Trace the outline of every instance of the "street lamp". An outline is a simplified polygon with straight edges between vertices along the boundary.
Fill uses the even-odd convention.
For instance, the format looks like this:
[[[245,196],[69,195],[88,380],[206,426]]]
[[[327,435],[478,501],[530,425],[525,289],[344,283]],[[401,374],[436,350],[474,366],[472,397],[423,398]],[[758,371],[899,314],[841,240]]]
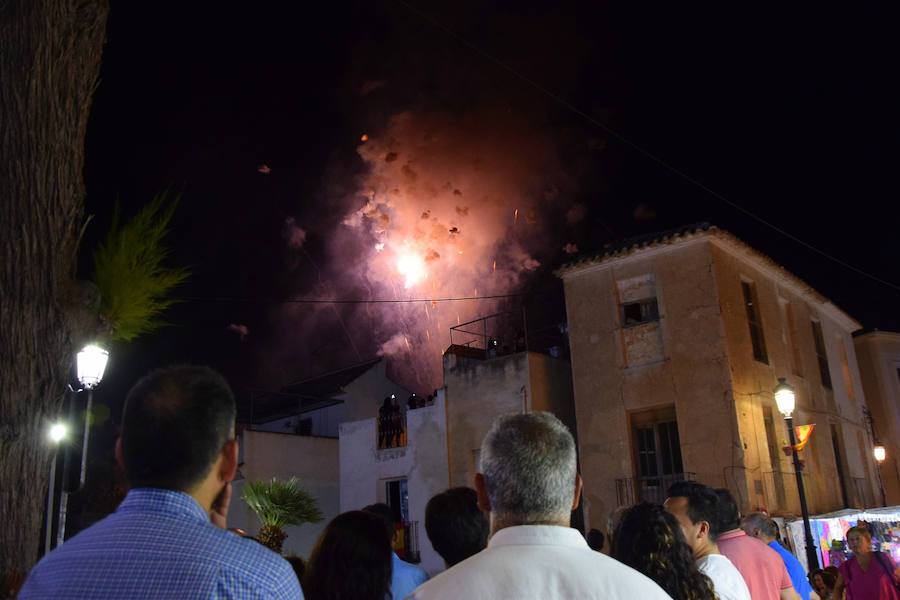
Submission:
[[[45,522],[45,539],[44,554],[50,553],[51,548],[54,509],[53,511],[56,473],[56,467],[58,460],[58,453],[59,443],[67,436],[67,428],[64,423],[59,422],[52,424],[47,435],[53,444],[53,457],[51,465]]]
[[[57,531],[57,546],[63,543],[65,534],[68,494],[79,491],[85,482],[87,455],[92,405],[92,391],[102,380],[109,357],[108,351],[96,345],[86,345],[76,356],[77,376],[83,390],[87,390],[87,398],[85,407],[82,440],[80,451],[80,461],[79,474],[77,482],[69,481],[70,453],[66,453],[66,459],[63,465],[63,486],[60,501]],[[73,401],[70,405],[70,420],[75,418],[75,404]]]
[[[873,449],[873,455],[877,463],[877,471],[880,490],[882,497],[882,506],[887,506],[886,497],[881,470],[881,466],[886,458],[886,454],[885,447],[877,442],[876,442]]]
[[[814,569],[819,567],[819,562],[817,552],[811,531],[800,462],[795,446],[795,438],[792,413],[795,407],[795,395],[793,387],[786,383],[785,378],[779,378],[779,382],[773,391],[778,409],[784,416],[789,434],[789,439],[803,518],[807,561],[807,570],[811,572]]]

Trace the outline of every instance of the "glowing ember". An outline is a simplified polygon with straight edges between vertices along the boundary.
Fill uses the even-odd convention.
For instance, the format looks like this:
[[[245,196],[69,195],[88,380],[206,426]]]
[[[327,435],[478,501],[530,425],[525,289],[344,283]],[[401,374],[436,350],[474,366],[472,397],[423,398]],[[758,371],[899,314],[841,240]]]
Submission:
[[[518,209],[515,209],[514,216],[514,223],[518,222],[517,221],[518,213]]]
[[[397,269],[401,275],[405,277],[405,287],[408,288],[416,284],[426,277],[425,265],[422,259],[408,254],[401,254],[397,263]]]
[[[360,139],[361,139],[361,141],[365,142],[368,140],[368,136],[367,134],[363,134]]]
[[[411,349],[408,338],[404,337],[404,341],[406,342],[407,349],[410,350],[412,350]]]
[[[496,260],[494,260],[493,263],[493,271],[496,271]]]

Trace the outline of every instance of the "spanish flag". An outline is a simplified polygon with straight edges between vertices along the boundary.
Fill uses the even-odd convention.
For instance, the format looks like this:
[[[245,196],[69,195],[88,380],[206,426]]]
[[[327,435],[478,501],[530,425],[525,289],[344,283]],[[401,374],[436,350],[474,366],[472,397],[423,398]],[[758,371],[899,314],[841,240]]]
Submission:
[[[815,426],[815,424],[809,424],[807,425],[801,425],[795,427],[796,444],[794,445],[794,449],[798,452],[803,449],[808,441]]]
[[[815,426],[814,424],[795,426],[795,440],[796,442],[793,448],[796,452],[800,452],[805,446],[808,441]],[[786,445],[782,447],[782,449],[786,456],[791,456],[791,445]]]

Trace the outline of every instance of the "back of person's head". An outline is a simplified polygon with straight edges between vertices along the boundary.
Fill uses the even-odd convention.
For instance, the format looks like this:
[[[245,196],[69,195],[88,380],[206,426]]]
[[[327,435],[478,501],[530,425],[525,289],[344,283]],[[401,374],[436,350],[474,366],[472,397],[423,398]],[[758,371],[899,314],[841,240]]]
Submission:
[[[441,556],[448,567],[455,565],[485,548],[489,532],[489,523],[483,512],[478,508],[476,491],[467,487],[455,487],[433,496],[427,503],[425,511],[425,526],[428,537],[433,547]]]
[[[138,381],[128,394],[124,408],[121,432],[121,450],[125,476],[131,488],[150,487],[181,491],[187,491],[206,477],[226,442],[233,437],[236,409],[234,398],[230,388],[222,376],[208,367],[181,365],[155,370]]]
[[[593,551],[602,552],[605,540],[604,534],[599,529],[590,529],[586,537],[587,544]]]
[[[481,466],[492,514],[496,518],[510,523],[529,524],[569,520],[574,499],[576,472],[576,456],[574,440],[566,426],[549,412],[503,415],[496,419],[483,442],[481,450]]]
[[[745,516],[741,521],[741,528],[749,535],[753,536],[757,529],[761,535],[768,540],[769,538],[774,539],[777,537],[777,525],[766,514],[759,512],[754,512]]]
[[[387,533],[389,540],[392,540],[396,530],[395,528],[393,514],[390,506],[384,503],[375,503],[362,508],[361,510],[378,518],[381,522]]]
[[[830,565],[822,570],[822,579],[824,584],[828,590],[832,590],[835,586],[840,572],[838,568],[834,565]]]
[[[291,555],[284,558],[286,559],[293,569],[298,579],[298,581],[302,581],[305,573],[305,563],[303,559],[299,556]]]
[[[717,488],[715,491],[719,498],[719,526],[722,533],[740,528],[740,512],[737,503],[729,490],[725,488]]]
[[[694,481],[681,481],[673,484],[668,490],[667,494],[669,498],[682,497],[687,498],[687,514],[693,524],[703,521],[707,522],[709,526],[708,537],[714,542],[720,533],[719,497],[713,488]]]
[[[693,551],[686,541],[678,520],[661,506],[647,503],[643,503],[632,507],[624,513],[613,535],[610,556],[640,572],[653,580],[675,600],[701,599],[706,600],[716,600],[709,579],[697,570]]]
[[[389,537],[380,518],[367,512],[359,511],[350,511],[337,516],[328,524],[315,545],[306,567],[303,589],[307,600],[383,600],[390,591],[392,571],[392,560]]]

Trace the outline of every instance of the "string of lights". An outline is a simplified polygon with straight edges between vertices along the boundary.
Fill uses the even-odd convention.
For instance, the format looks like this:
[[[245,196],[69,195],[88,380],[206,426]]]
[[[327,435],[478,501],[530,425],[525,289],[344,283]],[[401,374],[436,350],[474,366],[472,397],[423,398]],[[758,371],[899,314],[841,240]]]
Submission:
[[[898,291],[900,291],[900,285],[888,281],[844,261],[810,244],[736,203],[712,189],[699,180],[684,172],[575,106],[565,99],[502,61],[456,32],[430,15],[402,0],[394,0],[398,3],[440,29],[461,43],[553,100],[602,130],[623,144],[672,173],[704,191],[709,195],[804,247],[858,274]]]

